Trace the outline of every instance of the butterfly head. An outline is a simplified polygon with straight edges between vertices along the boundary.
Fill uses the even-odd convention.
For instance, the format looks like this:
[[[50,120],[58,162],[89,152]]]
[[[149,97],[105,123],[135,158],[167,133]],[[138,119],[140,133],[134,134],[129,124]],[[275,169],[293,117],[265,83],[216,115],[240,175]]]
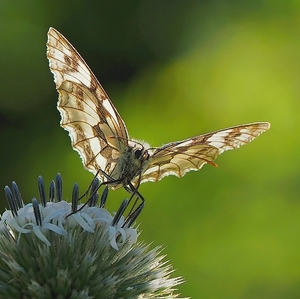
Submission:
[[[149,159],[150,155],[150,149],[149,151],[150,146],[149,144],[144,142],[132,140],[133,141],[129,141],[129,145],[130,145],[134,153],[134,158],[135,156],[136,161],[139,161],[140,165],[143,165],[145,161],[146,161]]]
[[[136,149],[134,152],[135,158],[140,161],[141,161],[141,164],[147,160],[148,160],[150,156],[147,150],[145,149]]]

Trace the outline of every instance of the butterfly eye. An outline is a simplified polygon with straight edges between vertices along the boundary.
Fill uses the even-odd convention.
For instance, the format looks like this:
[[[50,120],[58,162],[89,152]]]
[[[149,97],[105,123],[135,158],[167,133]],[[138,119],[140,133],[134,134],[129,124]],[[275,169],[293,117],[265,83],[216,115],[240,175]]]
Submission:
[[[142,150],[138,149],[135,151],[135,158],[138,159],[140,158],[142,154]]]

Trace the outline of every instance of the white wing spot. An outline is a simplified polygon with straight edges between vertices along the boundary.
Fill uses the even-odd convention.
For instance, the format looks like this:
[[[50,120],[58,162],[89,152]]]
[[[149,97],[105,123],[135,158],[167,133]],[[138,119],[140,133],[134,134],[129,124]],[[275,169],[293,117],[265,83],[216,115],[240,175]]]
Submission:
[[[114,119],[116,120],[117,118],[114,110],[111,105],[109,100],[108,99],[104,99],[102,102],[103,105],[106,110],[110,113],[113,118]]]
[[[193,139],[189,139],[191,140],[186,140],[186,141],[175,146],[176,148],[179,147],[177,148],[181,147],[185,147],[193,144]]]

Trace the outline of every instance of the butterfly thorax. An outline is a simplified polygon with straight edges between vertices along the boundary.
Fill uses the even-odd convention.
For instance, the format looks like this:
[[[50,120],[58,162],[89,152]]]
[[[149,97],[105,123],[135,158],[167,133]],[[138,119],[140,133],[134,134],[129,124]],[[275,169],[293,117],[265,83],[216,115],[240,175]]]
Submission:
[[[122,186],[125,186],[132,182],[133,179],[140,176],[142,174],[143,166],[150,156],[149,150],[147,148],[150,146],[147,144],[143,144],[140,142],[133,141],[129,141],[129,143],[120,154],[113,170],[110,174],[111,178],[117,182],[113,187],[114,190]]]

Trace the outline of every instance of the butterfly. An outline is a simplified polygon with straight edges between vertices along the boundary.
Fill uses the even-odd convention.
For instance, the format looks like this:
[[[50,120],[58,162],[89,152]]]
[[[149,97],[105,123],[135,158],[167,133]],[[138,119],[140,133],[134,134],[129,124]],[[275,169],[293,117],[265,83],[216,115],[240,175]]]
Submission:
[[[129,138],[125,123],[106,93],[89,67],[80,55],[65,37],[53,28],[48,30],[47,55],[59,96],[57,107],[61,115],[61,126],[69,132],[73,148],[78,152],[82,159],[84,167],[94,174],[99,176],[102,182],[106,182],[112,190],[123,187],[130,192],[140,195],[137,190],[140,184],[149,181],[158,181],[166,176],[173,175],[181,177],[191,170],[198,170],[206,163],[216,165],[213,161],[225,151],[235,149],[251,141],[270,128],[270,124],[266,122],[258,122],[236,126],[170,143],[154,148],[147,143]]]

